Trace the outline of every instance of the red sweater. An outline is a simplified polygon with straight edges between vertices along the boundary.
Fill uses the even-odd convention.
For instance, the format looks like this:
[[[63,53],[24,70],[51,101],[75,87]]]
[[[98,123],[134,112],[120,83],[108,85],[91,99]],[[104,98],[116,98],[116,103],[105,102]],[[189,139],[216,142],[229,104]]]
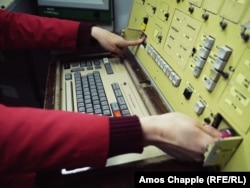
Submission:
[[[0,187],[24,187],[33,186],[35,172],[41,170],[52,170],[66,168],[73,168],[87,166],[104,166],[107,158],[114,155],[132,152],[141,153],[143,148],[141,127],[137,116],[128,117],[114,118],[69,112],[50,110],[21,107],[8,107],[0,104]],[[19,13],[11,13],[0,9],[0,49],[30,49],[75,50],[83,45],[90,45],[93,40],[90,34],[91,29],[91,25],[74,21],[45,18]],[[31,179],[25,180],[28,176]]]

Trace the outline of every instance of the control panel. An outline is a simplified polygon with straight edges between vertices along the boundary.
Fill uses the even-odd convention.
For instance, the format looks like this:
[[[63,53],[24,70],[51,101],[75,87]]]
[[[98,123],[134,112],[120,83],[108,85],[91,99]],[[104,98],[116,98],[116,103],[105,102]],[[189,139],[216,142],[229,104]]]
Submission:
[[[6,9],[12,4],[14,0],[1,0],[0,5],[0,9]]]
[[[130,50],[136,57],[154,85],[160,93],[170,111],[178,111],[197,119],[202,123],[208,124],[220,130],[223,136],[221,140],[210,146],[205,154],[204,165],[218,165],[222,171],[246,171],[250,170],[250,80],[250,0],[218,0],[214,1],[208,0],[134,0],[132,7],[127,30],[141,30],[146,36],[145,42],[138,47],[131,47]]]

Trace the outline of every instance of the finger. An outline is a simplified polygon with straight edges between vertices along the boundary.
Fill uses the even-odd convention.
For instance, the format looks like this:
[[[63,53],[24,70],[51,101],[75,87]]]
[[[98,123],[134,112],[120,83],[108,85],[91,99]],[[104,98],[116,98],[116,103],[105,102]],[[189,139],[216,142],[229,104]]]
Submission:
[[[142,38],[135,40],[125,40],[123,41],[125,42],[120,45],[121,47],[134,46],[138,45],[142,43],[143,43],[143,42],[145,39],[145,37],[142,37]]]
[[[211,136],[215,138],[220,138],[220,132],[216,129],[210,125],[206,124],[202,126],[202,130]]]
[[[141,39],[127,41],[127,45],[132,46],[138,45],[142,43],[143,43],[144,39],[145,38],[139,38]]]

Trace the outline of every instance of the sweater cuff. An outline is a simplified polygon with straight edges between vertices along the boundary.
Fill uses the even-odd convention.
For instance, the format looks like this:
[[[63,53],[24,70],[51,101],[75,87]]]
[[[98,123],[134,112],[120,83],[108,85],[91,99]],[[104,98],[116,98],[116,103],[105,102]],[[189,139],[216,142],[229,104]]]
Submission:
[[[111,117],[109,118],[110,124],[110,145],[108,157],[111,157],[117,155],[128,153],[142,153],[143,149],[143,137],[142,128],[138,117],[136,116],[127,116],[125,117]]]
[[[94,25],[89,23],[81,22],[80,23],[78,29],[77,37],[77,41],[76,45],[77,49],[82,49],[83,47],[90,46],[88,45],[94,46],[98,44],[98,41],[94,38],[91,36],[91,30]]]

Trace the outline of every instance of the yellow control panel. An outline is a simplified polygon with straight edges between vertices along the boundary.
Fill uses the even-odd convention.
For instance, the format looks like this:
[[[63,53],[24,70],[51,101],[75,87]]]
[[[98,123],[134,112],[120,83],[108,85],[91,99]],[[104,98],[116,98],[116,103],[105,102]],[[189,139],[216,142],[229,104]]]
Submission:
[[[184,113],[197,119],[201,122],[209,124],[224,132],[226,136],[220,141],[209,147],[205,155],[204,165],[219,165],[222,171],[246,171],[250,170],[250,36],[250,0],[218,0],[214,1],[208,0],[134,0],[132,6],[127,30],[138,30],[143,31],[146,36],[145,43],[136,48],[132,47],[130,49],[153,82],[152,82],[160,93],[170,111],[176,111]]]
[[[9,7],[14,1],[15,0],[1,0],[0,5],[0,9],[5,9]]]

